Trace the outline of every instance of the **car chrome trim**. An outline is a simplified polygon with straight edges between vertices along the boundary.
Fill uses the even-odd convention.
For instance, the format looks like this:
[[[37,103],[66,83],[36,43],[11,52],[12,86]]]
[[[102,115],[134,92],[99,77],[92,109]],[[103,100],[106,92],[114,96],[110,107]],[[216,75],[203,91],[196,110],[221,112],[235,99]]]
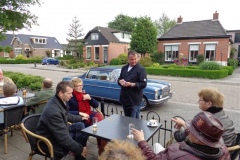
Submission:
[[[172,97],[173,94],[172,93],[168,93],[170,94],[166,97],[156,100],[152,100],[148,99],[148,101],[150,105],[164,103],[165,102]]]

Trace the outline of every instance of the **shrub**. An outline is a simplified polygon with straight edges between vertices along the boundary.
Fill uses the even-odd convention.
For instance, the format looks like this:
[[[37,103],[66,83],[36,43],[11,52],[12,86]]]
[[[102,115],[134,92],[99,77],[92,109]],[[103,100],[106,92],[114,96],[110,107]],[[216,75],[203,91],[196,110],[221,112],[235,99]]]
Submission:
[[[216,62],[203,62],[199,65],[199,69],[202,70],[221,70],[223,67]]]
[[[44,57],[36,56],[35,57],[29,58],[27,59],[30,60],[42,60],[43,58]]]
[[[95,63],[92,61],[91,60],[88,64],[88,66],[95,66]]]
[[[161,65],[158,63],[153,63],[153,65],[151,66],[155,67],[159,67]]]
[[[104,64],[98,64],[98,67],[103,67],[107,65]]]
[[[51,51],[47,50],[49,51],[46,51],[47,58],[48,57],[52,56],[51,55]]]
[[[19,55],[15,57],[15,60],[26,60],[27,58],[22,55]]]
[[[120,58],[122,63],[123,64],[127,64],[128,62],[128,54],[127,53],[124,53],[120,54],[118,58]]]
[[[139,64],[143,66],[144,67],[150,67],[153,63],[150,56],[148,57],[144,57],[140,59]]]
[[[198,69],[198,66],[188,66],[185,68],[190,69]]]
[[[238,67],[238,60],[232,59],[230,59],[229,62],[229,66],[232,66],[234,70],[235,69]]]
[[[110,65],[121,65],[122,64],[122,60],[119,58],[114,58],[110,61]]]
[[[204,62],[204,54],[200,54],[195,58],[197,59],[197,63],[198,65],[203,62]]]
[[[228,75],[232,75],[233,71],[233,67],[229,66],[223,66],[223,70],[224,69],[228,70]]]
[[[172,64],[170,64],[169,67],[176,68],[179,66],[175,63]]]
[[[151,55],[152,61],[158,63],[162,65],[164,62],[164,53],[162,52],[156,52],[152,54]]]

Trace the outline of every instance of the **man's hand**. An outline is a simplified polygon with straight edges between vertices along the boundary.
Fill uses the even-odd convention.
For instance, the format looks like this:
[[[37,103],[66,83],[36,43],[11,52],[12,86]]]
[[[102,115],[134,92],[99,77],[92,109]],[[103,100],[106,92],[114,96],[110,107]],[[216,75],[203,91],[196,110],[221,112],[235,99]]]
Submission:
[[[83,157],[86,157],[88,150],[87,152],[87,147],[83,147],[83,150],[81,154]]]
[[[88,120],[89,119],[89,115],[85,113],[81,112],[79,112],[79,116],[80,114],[82,116],[82,120]]]
[[[172,121],[176,122],[175,123],[174,128],[181,129],[179,128],[184,127],[186,129],[187,128],[185,124],[185,121],[179,118],[174,118],[176,117],[172,118]]]
[[[83,100],[91,100],[91,98],[89,94],[85,94],[84,96],[83,94]]]
[[[122,80],[119,80],[120,85],[123,86],[124,86],[126,82],[123,78]]]
[[[144,137],[144,135],[143,130],[139,131],[133,128],[132,127],[132,132],[134,136],[134,139],[138,142],[145,140]]]

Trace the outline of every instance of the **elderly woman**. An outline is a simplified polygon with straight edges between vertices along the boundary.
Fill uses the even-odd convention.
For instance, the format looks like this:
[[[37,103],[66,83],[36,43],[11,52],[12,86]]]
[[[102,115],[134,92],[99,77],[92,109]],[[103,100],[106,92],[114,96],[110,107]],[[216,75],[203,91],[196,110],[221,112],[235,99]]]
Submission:
[[[0,94],[4,94],[3,93],[2,89],[3,90],[2,88],[4,84],[4,83],[8,82],[13,83],[12,79],[8,78],[9,77],[5,77],[3,76],[3,72],[0,68]]]
[[[228,147],[235,145],[236,136],[235,135],[235,128],[233,122],[224,111],[223,108],[223,100],[224,96],[216,89],[212,88],[204,88],[200,90],[198,94],[199,98],[198,103],[199,103],[199,107],[202,111],[206,111],[211,113],[216,117],[218,118],[221,123],[222,123],[224,128],[224,132],[222,136],[225,144]],[[184,130],[186,131],[180,131],[176,132],[174,136],[177,141],[181,141],[185,139],[188,134],[188,130]],[[174,121],[176,123],[175,127],[177,128],[184,127],[185,129],[187,128],[184,121],[182,119],[178,118],[173,118],[172,121]]]
[[[87,118],[88,119],[85,123],[86,128],[87,127],[91,125],[92,125],[92,121],[93,117],[97,117],[99,122],[100,121],[104,119],[103,118],[101,114],[97,112],[91,111],[91,105],[93,108],[97,108],[99,103],[88,94],[82,93],[83,89],[83,83],[82,79],[76,77],[71,80],[71,84],[74,86],[73,91],[73,97],[69,100],[68,104],[69,108],[69,113],[77,115],[80,115]],[[99,156],[103,150],[104,146],[108,143],[107,142],[100,139],[97,139],[97,142],[99,150]]]

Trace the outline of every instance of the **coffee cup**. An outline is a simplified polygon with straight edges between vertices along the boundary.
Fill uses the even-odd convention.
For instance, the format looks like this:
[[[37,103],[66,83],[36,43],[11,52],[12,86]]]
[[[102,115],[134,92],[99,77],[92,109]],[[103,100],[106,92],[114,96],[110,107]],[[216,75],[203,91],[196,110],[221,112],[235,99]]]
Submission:
[[[150,121],[150,125],[156,125],[157,124],[157,120],[151,119]]]

